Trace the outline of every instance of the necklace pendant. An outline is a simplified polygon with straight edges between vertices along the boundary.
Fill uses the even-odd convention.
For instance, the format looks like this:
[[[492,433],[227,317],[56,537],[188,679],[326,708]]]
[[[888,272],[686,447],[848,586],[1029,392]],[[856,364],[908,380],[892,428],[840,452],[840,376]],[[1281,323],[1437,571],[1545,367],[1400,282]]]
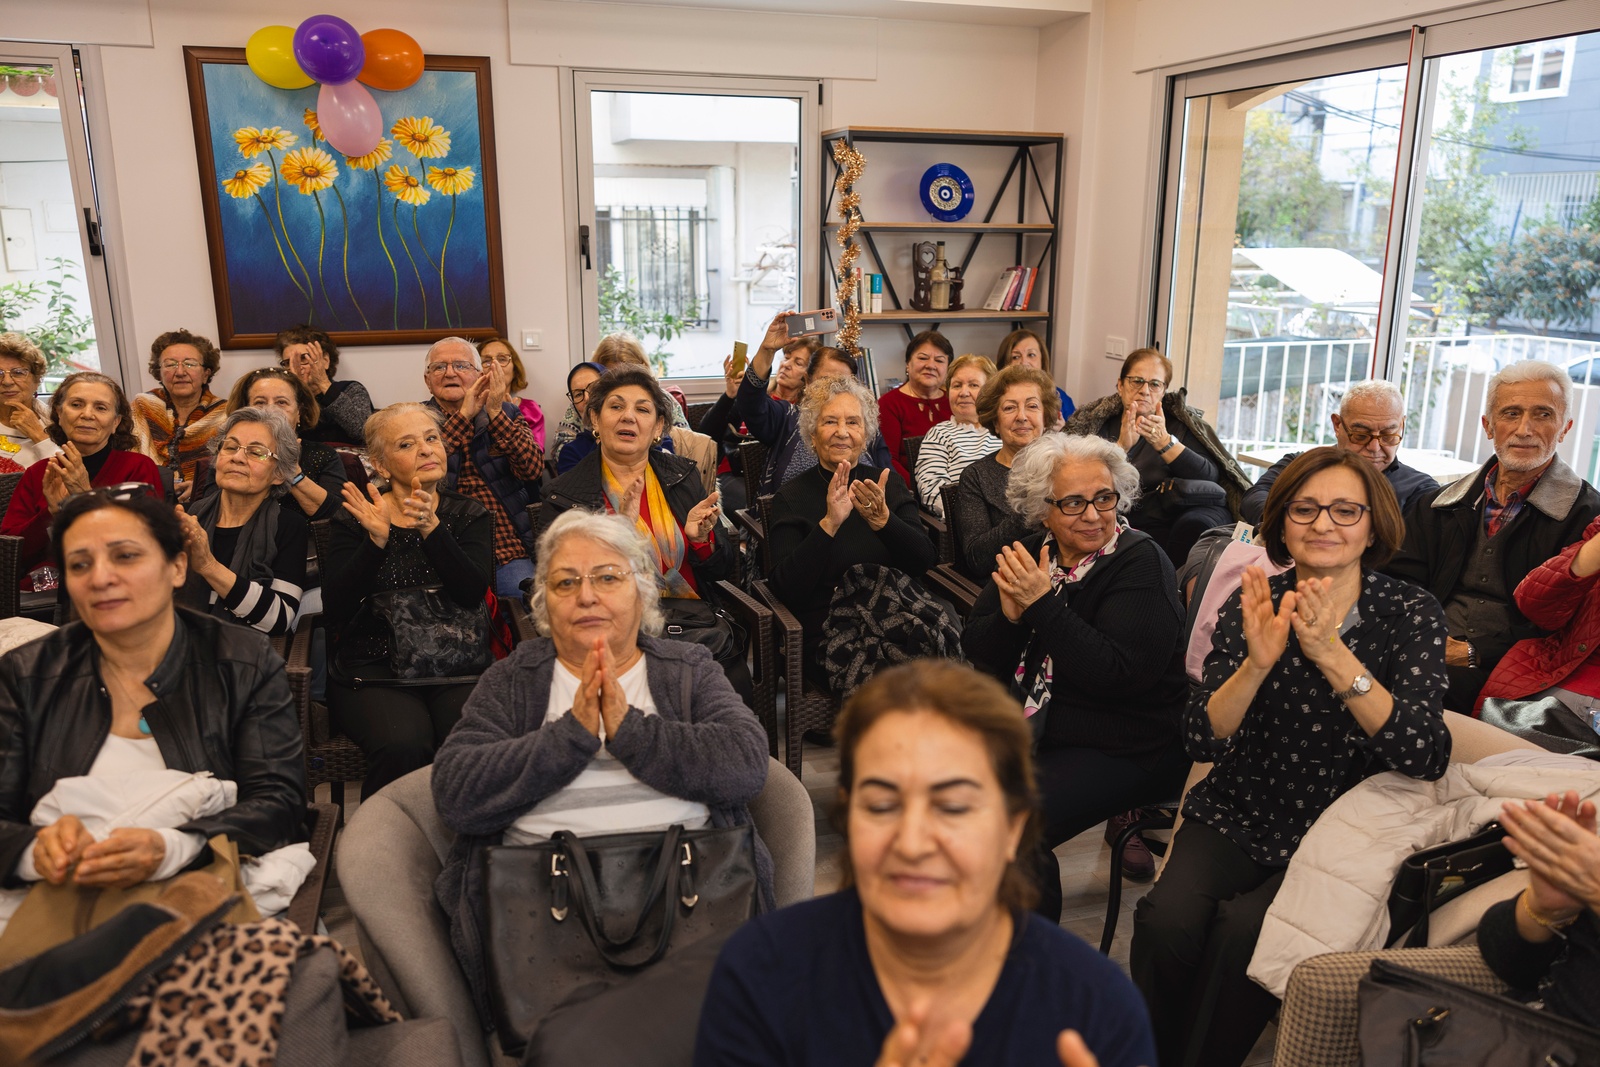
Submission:
[[[138,727],[141,734],[147,735],[151,735],[152,731],[145,718],[142,715],[139,720]]]

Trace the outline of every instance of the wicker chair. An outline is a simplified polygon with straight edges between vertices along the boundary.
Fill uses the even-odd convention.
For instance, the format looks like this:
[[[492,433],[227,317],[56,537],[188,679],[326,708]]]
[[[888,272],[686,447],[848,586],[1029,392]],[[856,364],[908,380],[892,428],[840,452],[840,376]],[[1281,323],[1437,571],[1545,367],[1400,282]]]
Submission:
[[[751,439],[740,445],[739,452],[745,485],[747,506],[735,512],[733,517],[736,524],[744,533],[752,552],[764,552],[765,531],[760,514],[761,482],[769,454],[767,446]],[[763,561],[762,566],[763,575],[766,566]]]
[[[685,414],[689,427],[696,432],[701,432],[700,427],[704,417],[715,405],[715,401],[691,403],[687,406]]]
[[[0,515],[3,515],[20,481],[23,471],[0,474]]]
[[[286,661],[291,688],[299,713],[304,743],[307,784],[308,790],[314,792],[316,785],[330,783],[332,802],[337,806],[339,822],[343,819],[344,787],[346,782],[365,780],[367,770],[364,754],[350,738],[332,733],[326,705],[312,703],[310,692],[311,674],[310,656],[313,632],[321,622],[320,614],[302,620],[290,643]],[[313,539],[319,560],[328,560],[331,520],[320,520],[311,524]]]
[[[306,822],[310,849],[317,862],[291,901],[285,916],[308,934],[316,932],[324,892],[334,863],[334,847],[337,830],[343,811],[334,804],[308,804]]]
[[[0,619],[17,617],[20,613],[21,602],[20,583],[22,577],[20,556],[23,538],[16,536],[0,536]]]

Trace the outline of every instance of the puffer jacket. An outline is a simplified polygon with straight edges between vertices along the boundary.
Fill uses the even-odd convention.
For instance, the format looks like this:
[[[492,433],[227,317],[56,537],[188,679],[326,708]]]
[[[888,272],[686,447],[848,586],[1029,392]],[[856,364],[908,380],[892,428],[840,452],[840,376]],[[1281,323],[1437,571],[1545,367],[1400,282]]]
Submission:
[[[176,828],[206,836],[227,835],[244,855],[257,856],[303,839],[306,804],[302,736],[284,665],[262,633],[181,608],[167,654],[146,683],[157,699],[144,714],[167,768],[189,772],[207,771],[238,786],[238,802],[217,814],[192,820]],[[12,872],[37,833],[28,820],[34,805],[62,778],[87,775],[109,734],[112,708],[98,676],[98,648],[93,633],[81,622],[74,622],[0,657],[0,886],[20,887]],[[195,864],[209,862],[209,850],[202,850]]]
[[[1516,605],[1533,625],[1552,633],[1517,641],[1494,668],[1480,695],[1479,706],[1486,698],[1521,699],[1560,683],[1580,667],[1600,644],[1600,599],[1591,595],[1600,581],[1600,573],[1583,578],[1574,577],[1571,567],[1581,547],[1600,532],[1600,517],[1590,522],[1579,540],[1528,573],[1515,590]]]

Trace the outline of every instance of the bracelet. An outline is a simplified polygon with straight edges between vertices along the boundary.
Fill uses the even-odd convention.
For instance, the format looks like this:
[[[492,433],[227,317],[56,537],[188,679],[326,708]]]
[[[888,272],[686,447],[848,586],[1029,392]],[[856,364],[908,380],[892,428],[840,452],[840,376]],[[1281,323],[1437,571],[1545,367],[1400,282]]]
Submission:
[[[1479,666],[1478,653],[1476,649],[1469,641],[1465,641],[1467,648],[1468,668],[1476,668]]]
[[[291,488],[298,485],[305,480],[306,476],[304,472],[300,470],[294,477],[289,480],[288,485]]]
[[[1530,919],[1537,925],[1545,929],[1558,933],[1573,924],[1581,914],[1582,909],[1564,918],[1541,915],[1534,907],[1530,898],[1531,890],[1525,889],[1519,896],[1519,902]]]

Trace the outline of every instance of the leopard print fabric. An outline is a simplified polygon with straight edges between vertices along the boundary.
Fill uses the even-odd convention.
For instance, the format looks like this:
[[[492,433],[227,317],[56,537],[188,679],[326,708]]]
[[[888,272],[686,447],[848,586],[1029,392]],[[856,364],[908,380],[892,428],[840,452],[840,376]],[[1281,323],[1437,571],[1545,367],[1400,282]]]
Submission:
[[[292,967],[298,959],[321,948],[331,948],[339,959],[347,1021],[359,1025],[398,1022],[400,1018],[362,964],[330,937],[303,934],[295,924],[277,918],[243,924],[221,924],[203,937],[153,979],[151,985],[118,1013],[120,1021],[143,1026],[129,1067],[273,1067]]]

